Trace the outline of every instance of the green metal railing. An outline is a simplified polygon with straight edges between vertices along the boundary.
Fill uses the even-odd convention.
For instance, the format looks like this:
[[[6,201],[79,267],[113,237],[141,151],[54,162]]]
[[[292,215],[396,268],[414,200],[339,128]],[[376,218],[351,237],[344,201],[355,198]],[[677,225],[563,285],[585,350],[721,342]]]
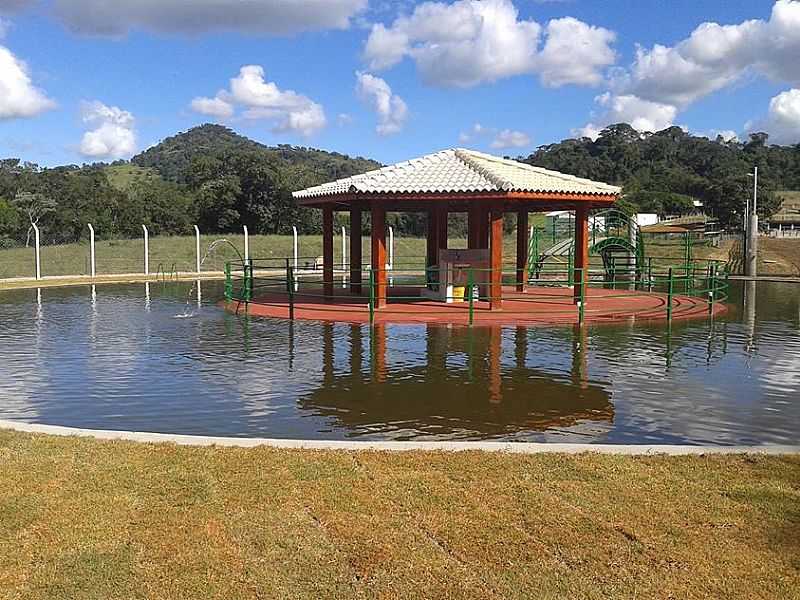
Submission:
[[[446,298],[441,309],[462,312],[468,325],[479,322],[494,300],[513,300],[513,308],[503,308],[504,314],[523,313],[532,310],[536,303],[563,304],[563,309],[549,307],[547,314],[555,317],[571,315],[581,322],[591,317],[611,314],[608,309],[594,308],[592,289],[601,290],[603,299],[647,297],[663,300],[663,308],[654,307],[651,302],[639,310],[634,306],[625,309],[625,315],[651,317],[661,316],[670,320],[683,314],[687,309],[679,299],[689,297],[708,304],[708,314],[713,314],[715,305],[726,302],[728,295],[728,272],[723,262],[709,260],[673,265],[666,261],[650,257],[644,268],[633,270],[627,265],[577,267],[572,264],[541,267],[535,278],[528,279],[525,293],[503,291],[502,286],[518,284],[518,272],[514,264],[500,270],[501,292],[499,297],[492,297],[492,269],[474,268],[461,269],[460,280],[465,291]],[[316,311],[338,311],[337,305],[325,302],[330,299],[325,288],[349,287],[349,271],[336,270],[332,279],[325,279],[323,269],[295,269],[289,260],[272,258],[225,264],[225,300],[247,307],[250,303],[286,307],[288,318],[294,319],[296,302],[313,303]],[[360,283],[364,294],[356,297],[346,291],[347,298],[367,309],[371,324],[380,314],[390,314],[400,304],[418,302],[436,294],[442,298],[439,282],[431,279],[430,274],[439,268],[420,269],[417,263],[409,269],[397,263],[392,269],[378,269],[364,264],[360,270],[367,277]],[[577,290],[574,294],[554,293],[553,288],[573,287]],[[387,297],[388,305],[379,309],[377,303],[380,296]],[[379,286],[394,287],[391,295]]]

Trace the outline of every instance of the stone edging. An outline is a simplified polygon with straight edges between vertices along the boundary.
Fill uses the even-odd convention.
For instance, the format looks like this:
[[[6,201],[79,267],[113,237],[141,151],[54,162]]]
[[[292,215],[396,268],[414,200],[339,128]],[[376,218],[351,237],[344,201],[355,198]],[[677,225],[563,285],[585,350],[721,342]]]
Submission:
[[[443,441],[439,442],[409,441],[337,441],[223,437],[89,429],[39,424],[32,424],[0,419],[0,429],[13,430],[19,432],[65,436],[88,437],[101,440],[121,440],[148,443],[169,443],[188,446],[212,446],[249,448],[264,447],[287,449],[369,451],[482,451],[526,454],[553,453],[575,454],[588,452],[593,453],[627,455],[660,455],[751,454],[779,455],[784,454],[800,454],[800,446],[784,445],[732,446],[650,445],[547,443],[472,441]]]

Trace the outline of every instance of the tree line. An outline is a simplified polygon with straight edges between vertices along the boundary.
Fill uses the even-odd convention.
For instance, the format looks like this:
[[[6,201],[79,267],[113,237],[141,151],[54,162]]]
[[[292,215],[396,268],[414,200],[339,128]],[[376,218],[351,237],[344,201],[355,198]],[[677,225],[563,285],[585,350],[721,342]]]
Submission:
[[[218,125],[203,125],[169,138],[128,161],[43,168],[16,158],[0,160],[0,248],[29,243],[33,223],[39,225],[51,242],[72,243],[88,236],[86,224],[92,222],[99,238],[139,236],[144,223],[153,235],[187,235],[196,223],[207,233],[239,232],[245,224],[252,233],[288,234],[294,224],[302,234],[319,233],[321,226],[320,211],[298,207],[290,196],[293,191],[380,167],[376,161],[287,144],[269,148]],[[583,177],[624,186],[620,207],[627,211],[654,212],[664,215],[692,213],[698,200],[705,212],[730,228],[740,226],[746,199],[752,195],[751,168],[759,166],[759,212],[766,219],[779,205],[774,189],[800,189],[800,145],[789,147],[769,145],[767,134],[757,133],[744,142],[692,136],[676,126],[651,134],[642,134],[626,124],[612,124],[595,139],[571,139],[539,148],[521,161]],[[424,235],[426,226],[424,214],[390,214],[387,219],[401,235]],[[464,234],[466,227],[465,215],[452,215],[451,234]],[[338,215],[339,223],[347,225],[347,215]]]

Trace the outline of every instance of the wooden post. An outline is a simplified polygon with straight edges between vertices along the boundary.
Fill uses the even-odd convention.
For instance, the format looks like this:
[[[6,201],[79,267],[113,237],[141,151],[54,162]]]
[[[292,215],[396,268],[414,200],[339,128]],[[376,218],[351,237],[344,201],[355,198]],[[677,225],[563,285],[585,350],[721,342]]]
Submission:
[[[350,289],[352,294],[360,295],[362,292],[362,211],[360,207],[353,207],[350,211],[351,226],[350,249]]]
[[[469,204],[468,215],[468,249],[479,249],[480,231],[480,223],[481,213],[479,205],[475,202]]]
[[[437,237],[438,233],[437,218],[437,211],[431,207],[427,212],[426,260],[426,266],[429,267],[436,265],[438,262],[438,244]]]
[[[524,293],[527,282],[528,276],[528,214],[527,210],[518,210],[517,215],[516,258],[516,290]]]
[[[382,308],[386,306],[387,290],[386,249],[386,211],[384,207],[373,203],[371,210],[371,224],[372,228],[371,237],[371,263],[374,274],[375,288],[375,308]]]
[[[333,208],[326,205],[323,209],[323,223],[322,227],[323,231],[323,294],[326,299],[333,299]]]
[[[481,202],[477,208],[478,224],[478,248],[487,249],[489,248],[489,236],[488,211],[485,203]]]
[[[436,261],[438,265],[438,249],[447,249],[448,245],[448,208],[447,204],[443,204],[437,207],[437,226],[438,230],[437,239],[438,243]]]
[[[489,293],[491,310],[498,310],[502,308],[502,272],[503,250],[503,212],[501,208],[494,208],[491,210],[490,225],[491,246],[490,253],[490,289]]]
[[[578,303],[582,297],[585,299],[588,276],[589,255],[588,244],[589,235],[588,228],[589,206],[584,205],[576,208],[574,248],[574,286],[573,290],[574,294],[573,299],[574,303]]]

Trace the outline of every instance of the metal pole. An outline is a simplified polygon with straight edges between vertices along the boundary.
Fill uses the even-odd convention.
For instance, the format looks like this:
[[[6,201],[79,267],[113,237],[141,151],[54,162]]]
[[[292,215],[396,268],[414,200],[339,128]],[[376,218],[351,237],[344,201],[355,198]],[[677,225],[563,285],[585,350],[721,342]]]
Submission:
[[[233,285],[231,269],[231,263],[226,261],[224,271],[225,269],[225,281],[224,294],[226,301],[230,302],[232,300],[233,292]]]
[[[294,263],[293,261],[294,270],[297,271],[298,267],[298,232],[296,226],[292,226],[293,234],[293,255]]]
[[[147,228],[143,223],[142,226],[144,237],[144,274],[149,276],[149,233]]]
[[[293,270],[291,266],[287,266],[287,283],[288,287],[289,307],[289,319],[294,321],[294,291],[293,278],[294,280]]]
[[[579,309],[579,323],[583,323],[584,319],[585,301],[586,292],[585,288],[588,283],[588,277],[584,278],[584,267],[578,268],[579,272],[580,270],[579,277],[581,282],[580,286]]]
[[[394,234],[393,227],[389,225],[388,229],[389,235],[389,263],[388,267],[391,271],[393,269],[394,259]]]
[[[375,302],[374,283],[375,282],[374,275],[374,269],[371,264],[369,274],[369,301],[370,323],[371,326],[374,322],[374,306]]]
[[[469,307],[469,325],[472,325],[474,321],[474,282],[473,273],[472,269],[468,269],[468,279],[467,288]]]
[[[244,237],[244,259],[247,263],[249,259],[249,235],[248,228],[245,224],[243,227]]]
[[[670,267],[668,273],[669,280],[668,281],[667,309],[667,317],[670,322],[672,317],[672,313],[673,281],[673,269],[674,268]]]
[[[95,251],[95,231],[91,223],[89,223],[88,226],[90,233],[90,274],[93,279],[96,274]]]
[[[346,288],[347,259],[346,240],[347,242],[346,230],[344,226],[341,227],[342,241],[342,288]]]
[[[32,223],[35,235],[35,279],[40,281],[41,277],[41,268],[40,245],[40,230],[36,224]]]
[[[200,274],[201,270],[201,266],[200,245],[200,231],[198,226],[194,224],[194,228],[196,236],[196,273]]]

